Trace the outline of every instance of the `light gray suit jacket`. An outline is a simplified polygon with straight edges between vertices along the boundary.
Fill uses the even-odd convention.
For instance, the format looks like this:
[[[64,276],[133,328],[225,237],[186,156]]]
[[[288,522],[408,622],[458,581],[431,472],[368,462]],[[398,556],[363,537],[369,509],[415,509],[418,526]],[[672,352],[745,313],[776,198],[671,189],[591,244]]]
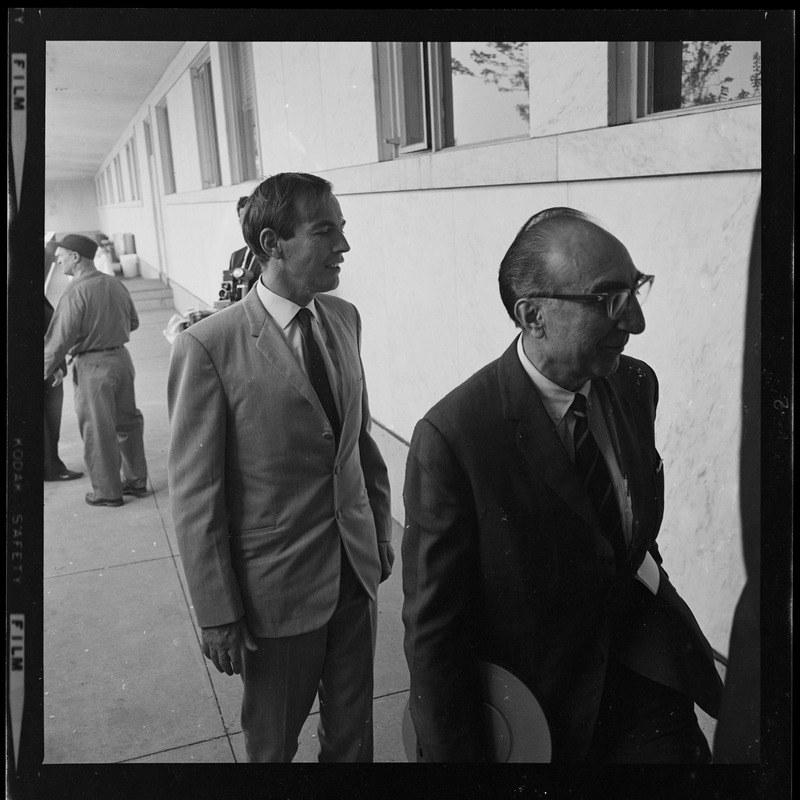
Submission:
[[[391,541],[389,482],[385,463],[371,435],[371,420],[360,352],[360,317],[354,305],[334,296],[316,296],[316,304],[341,368],[342,431],[338,451],[329,422],[310,383],[277,325],[266,312],[254,288],[238,302],[183,330],[173,344],[167,391],[172,433],[168,461],[170,495],[176,533],[197,621],[203,628],[233,622],[244,614],[253,635],[264,637],[295,635],[322,627],[332,614],[338,600],[341,541],[366,592],[375,599],[381,572],[377,543]]]

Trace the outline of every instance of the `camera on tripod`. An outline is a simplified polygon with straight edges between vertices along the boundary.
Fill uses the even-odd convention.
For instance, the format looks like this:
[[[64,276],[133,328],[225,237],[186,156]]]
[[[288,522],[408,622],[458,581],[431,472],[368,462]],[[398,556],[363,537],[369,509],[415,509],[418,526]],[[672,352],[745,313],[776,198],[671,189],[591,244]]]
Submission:
[[[252,272],[241,267],[238,267],[232,270],[225,270],[223,273],[223,278],[219,292],[219,300],[214,302],[214,307],[220,309],[240,300],[244,297],[254,276]]]

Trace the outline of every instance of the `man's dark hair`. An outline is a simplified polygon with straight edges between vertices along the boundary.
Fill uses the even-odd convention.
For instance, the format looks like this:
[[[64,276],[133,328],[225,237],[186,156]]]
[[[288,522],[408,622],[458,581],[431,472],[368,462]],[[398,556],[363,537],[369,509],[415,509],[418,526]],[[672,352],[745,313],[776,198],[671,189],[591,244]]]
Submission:
[[[576,219],[593,223],[592,219],[582,212],[566,207],[554,207],[541,211],[533,216],[522,226],[501,262],[498,278],[501,298],[508,314],[516,326],[520,326],[514,314],[514,306],[518,300],[534,294],[553,293],[554,289],[551,275],[548,268],[549,237],[565,219]]]
[[[236,207],[237,215],[241,210],[246,205],[249,198],[248,196],[243,196],[238,199]]]
[[[293,237],[296,229],[316,207],[321,200],[332,192],[332,183],[320,177],[306,173],[280,173],[265,179],[250,195],[242,222],[242,229],[245,240],[251,251],[260,259],[268,260],[268,256],[261,246],[260,235],[265,228],[272,228],[280,238],[287,240]]]

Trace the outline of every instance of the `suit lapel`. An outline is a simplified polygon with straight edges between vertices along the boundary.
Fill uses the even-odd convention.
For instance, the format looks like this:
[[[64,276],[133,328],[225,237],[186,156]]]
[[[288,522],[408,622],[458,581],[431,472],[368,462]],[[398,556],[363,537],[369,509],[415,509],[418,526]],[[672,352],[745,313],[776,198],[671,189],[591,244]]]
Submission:
[[[256,340],[256,347],[277,371],[325,417],[325,413],[313,387],[296,359],[277,324],[266,311],[256,291],[250,291],[241,301],[245,310],[250,328],[250,333]]]
[[[635,418],[629,402],[625,385],[617,373],[604,380],[598,382],[598,390],[602,393],[607,414],[610,418],[609,428],[616,448],[617,457],[622,471],[627,480],[631,499],[633,517],[632,546],[637,544],[636,540],[639,535],[648,535],[653,507],[648,500],[653,491],[647,492],[646,481],[648,477],[642,461],[642,444],[636,429]]]
[[[533,384],[519,361],[516,340],[501,357],[498,367],[505,418],[517,422],[517,445],[533,471],[571,508],[589,524],[597,525],[597,517],[586,492],[545,408]]]
[[[325,302],[324,296],[316,296],[316,306],[326,331],[329,341],[333,348],[338,362],[341,392],[342,429],[344,430],[347,418],[351,411],[351,403],[353,396],[353,379],[360,374],[359,357],[355,337],[347,333],[343,320],[337,310]]]
[[[652,476],[648,474],[642,455],[648,444],[640,438],[636,425],[636,418],[630,405],[629,390],[618,372],[602,381],[598,381],[599,388],[607,402],[607,412],[613,423],[612,432],[622,473],[627,478],[633,516],[633,528],[631,532],[631,541],[627,554],[628,566],[633,570],[638,569],[658,530],[658,501],[652,481]]]

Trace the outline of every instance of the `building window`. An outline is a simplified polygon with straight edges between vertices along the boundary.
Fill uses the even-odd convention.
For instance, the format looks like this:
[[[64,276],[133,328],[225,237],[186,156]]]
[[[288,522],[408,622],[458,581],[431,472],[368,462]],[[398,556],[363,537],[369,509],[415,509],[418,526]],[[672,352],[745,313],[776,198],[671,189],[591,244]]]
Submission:
[[[450,63],[450,68],[446,75],[445,86],[449,94],[446,117],[451,120],[452,130],[449,135],[453,146],[491,141],[514,137],[530,136],[530,111],[528,46],[527,42],[449,42],[449,52],[445,52],[445,64]]]
[[[176,188],[170,131],[168,110],[166,98],[156,106],[156,114],[158,137],[161,160],[165,194],[171,194],[176,192]]]
[[[110,167],[106,167],[104,171],[104,176],[106,184],[109,201],[109,204],[113,204],[117,202],[110,170]]]
[[[378,44],[378,65],[380,106],[382,138],[382,151],[384,159],[428,149],[430,145],[430,123],[427,112],[429,104],[428,91],[430,47],[419,42],[388,42]]]
[[[95,180],[96,191],[98,203],[100,205],[106,205],[107,203],[104,183],[102,175]]]
[[[376,49],[382,160],[425,150],[432,150],[530,136],[530,108],[528,46],[526,42],[386,42],[377,44]]]
[[[655,115],[701,110],[725,105],[759,102],[761,97],[761,43],[756,41],[619,42],[611,55],[611,68],[616,77],[616,100],[612,104],[612,123],[622,123]]]
[[[126,196],[123,180],[120,158],[118,153],[113,160],[114,173],[119,201],[121,202],[125,202]]]
[[[261,174],[261,161],[260,157],[252,47],[251,42],[222,42],[220,47],[226,116],[231,162],[232,183],[238,183],[259,178]]]
[[[195,64],[191,69],[191,75],[199,153],[202,184],[203,189],[220,186],[220,170],[210,58],[206,55],[204,61]]]
[[[131,198],[133,200],[141,200],[140,191],[138,165],[135,140],[133,135],[126,145],[125,148]]]

